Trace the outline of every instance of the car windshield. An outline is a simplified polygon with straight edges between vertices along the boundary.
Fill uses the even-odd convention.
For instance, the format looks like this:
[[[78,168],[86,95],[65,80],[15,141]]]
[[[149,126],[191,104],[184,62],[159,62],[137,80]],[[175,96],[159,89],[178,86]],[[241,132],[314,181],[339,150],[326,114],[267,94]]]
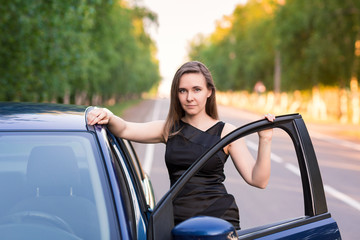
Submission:
[[[110,232],[108,211],[106,207],[104,191],[101,184],[103,178],[98,174],[104,172],[99,170],[100,166],[99,154],[94,151],[92,134],[86,133],[30,133],[0,133],[0,234],[13,231],[26,235],[30,238],[35,237],[38,231],[44,239],[47,233],[51,236],[65,237],[69,239],[109,239]]]

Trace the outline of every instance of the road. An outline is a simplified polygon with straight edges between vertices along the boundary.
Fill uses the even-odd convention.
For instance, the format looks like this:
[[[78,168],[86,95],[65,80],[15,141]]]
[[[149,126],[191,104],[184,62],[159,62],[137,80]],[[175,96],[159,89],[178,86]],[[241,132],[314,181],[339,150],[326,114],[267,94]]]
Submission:
[[[270,182],[266,189],[257,189],[246,184],[234,168],[230,158],[226,164],[225,169],[226,178],[225,184],[229,192],[234,195],[240,210],[240,222],[242,229],[244,229],[304,215],[302,189],[295,152],[290,138],[281,129],[275,129],[272,148],[272,166]],[[357,239],[360,235],[360,192],[359,188],[360,178],[360,142],[346,140],[332,136],[327,136],[326,128],[308,124],[308,129],[313,142],[322,175],[329,210],[339,226],[343,239]],[[164,161],[165,144],[135,144],[135,148],[144,168],[149,173],[154,189],[157,202],[169,188],[168,174]],[[158,99],[156,100],[146,100],[124,112],[124,118],[129,121],[141,122],[159,119],[166,119],[169,103],[169,99]],[[240,126],[260,118],[261,116],[229,107],[219,106],[219,113],[221,120]],[[251,152],[256,153],[258,139],[256,135],[246,137],[247,144]]]

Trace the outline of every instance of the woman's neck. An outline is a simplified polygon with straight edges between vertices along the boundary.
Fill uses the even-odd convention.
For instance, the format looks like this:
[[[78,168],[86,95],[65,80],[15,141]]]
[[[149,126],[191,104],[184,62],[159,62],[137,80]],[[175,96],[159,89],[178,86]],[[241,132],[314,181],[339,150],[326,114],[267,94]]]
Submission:
[[[216,122],[219,120],[214,119],[208,115],[206,114],[202,114],[204,115],[196,115],[194,116],[190,115],[186,115],[182,118],[182,122],[183,121],[199,129],[208,129],[210,125],[211,126]]]

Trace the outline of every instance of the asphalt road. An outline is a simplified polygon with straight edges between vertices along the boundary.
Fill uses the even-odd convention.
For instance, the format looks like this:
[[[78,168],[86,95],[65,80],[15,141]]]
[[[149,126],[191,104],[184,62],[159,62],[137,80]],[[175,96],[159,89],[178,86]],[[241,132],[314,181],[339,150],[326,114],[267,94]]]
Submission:
[[[295,152],[290,137],[280,129],[275,129],[272,148],[272,168],[271,177],[268,187],[262,190],[247,185],[238,173],[229,159],[225,166],[226,182],[227,191],[234,195],[240,210],[241,229],[257,226],[304,215],[302,189]],[[360,192],[359,188],[360,180],[360,142],[347,139],[334,135],[333,131],[328,130],[323,126],[308,124],[307,126],[312,139],[322,175],[329,210],[339,226],[343,239],[358,239],[360,235]],[[145,170],[150,176],[154,189],[157,202],[169,188],[169,183],[167,171],[164,161],[165,144],[135,144],[135,148]],[[156,100],[146,100],[124,112],[124,118],[129,121],[141,122],[166,118],[169,103],[169,99],[158,99]],[[229,107],[219,106],[219,112],[221,120],[240,126],[260,118],[261,116]],[[250,150],[256,155],[258,138],[256,134],[245,138]]]

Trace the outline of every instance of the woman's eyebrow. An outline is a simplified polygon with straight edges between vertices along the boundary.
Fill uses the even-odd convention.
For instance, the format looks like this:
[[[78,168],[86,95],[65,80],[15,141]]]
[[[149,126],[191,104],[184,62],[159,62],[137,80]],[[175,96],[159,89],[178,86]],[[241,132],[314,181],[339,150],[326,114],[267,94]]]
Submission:
[[[191,89],[200,88],[204,88],[201,86],[195,85],[197,86],[192,86]],[[179,87],[179,89],[185,89],[185,90],[188,88],[184,87]]]

